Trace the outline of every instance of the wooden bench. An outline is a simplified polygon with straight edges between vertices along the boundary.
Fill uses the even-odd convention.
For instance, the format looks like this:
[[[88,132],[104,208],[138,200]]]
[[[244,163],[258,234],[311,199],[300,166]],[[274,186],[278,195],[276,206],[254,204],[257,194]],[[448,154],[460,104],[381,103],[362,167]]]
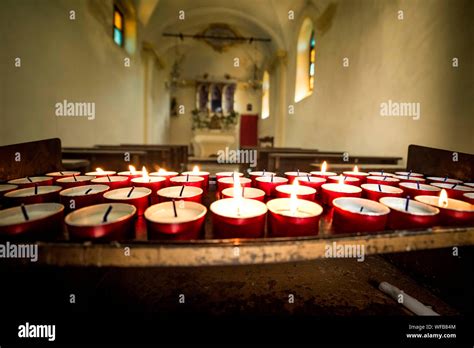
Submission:
[[[128,165],[136,163],[144,163],[147,155],[146,151],[131,151],[111,150],[92,148],[63,148],[62,151],[63,157],[67,159],[78,159],[90,161],[89,167],[85,170],[95,170],[95,168],[99,167],[103,169],[122,171],[128,170]]]

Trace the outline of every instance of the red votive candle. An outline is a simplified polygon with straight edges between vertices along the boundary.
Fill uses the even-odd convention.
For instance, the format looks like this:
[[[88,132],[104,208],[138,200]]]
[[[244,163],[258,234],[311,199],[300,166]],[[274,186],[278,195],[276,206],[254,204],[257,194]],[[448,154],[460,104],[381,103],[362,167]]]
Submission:
[[[59,171],[55,172],[47,173],[46,176],[51,177],[53,178],[53,182],[56,183],[58,179],[75,176],[80,175],[80,172],[78,171]]]
[[[465,193],[474,192],[474,188],[467,186],[455,184],[442,183],[438,183],[434,182],[430,185],[446,190],[449,197],[455,199],[462,200],[464,192]]]
[[[419,182],[421,185],[421,183],[425,183],[426,181],[423,177],[411,175],[409,176],[398,175],[394,177],[399,180],[400,180],[400,183],[406,182],[410,182],[414,183]]]
[[[151,177],[151,176],[147,178],[141,177],[139,177],[131,179],[131,184],[132,186],[141,187],[145,187],[149,188],[152,192],[152,197],[155,197],[158,190],[162,189],[162,188],[166,187],[166,178],[164,177]]]
[[[353,170],[351,171],[345,171],[342,173],[346,176],[358,178],[360,180],[360,184],[362,184],[366,182],[366,179],[369,175],[370,174],[365,172],[361,172],[358,170],[358,166],[355,166]]]
[[[406,176],[417,177],[421,177],[425,176],[423,174],[410,171],[398,171],[394,173],[396,174],[394,175],[399,176]]]
[[[329,183],[321,185],[322,191],[322,200],[324,204],[331,206],[334,199],[341,197],[361,197],[362,192],[361,188],[357,186],[344,184],[342,181],[338,183]]]
[[[106,185],[112,190],[128,187],[129,185],[129,178],[125,176],[105,176],[101,177],[98,177],[94,179],[91,180],[91,184],[101,184]]]
[[[225,189],[234,186],[234,177],[222,177],[224,178],[220,178],[217,182],[217,188],[218,192],[220,192]],[[251,187],[251,179],[247,178],[239,177],[240,185],[240,186],[245,187]]]
[[[397,186],[400,182],[400,180],[396,178],[388,176],[368,176],[366,180],[367,184],[378,184],[392,186]]]
[[[156,172],[154,172],[150,173],[150,176],[155,177],[164,177],[166,180],[165,184],[166,186],[170,186],[171,185],[170,180],[173,177],[175,177],[179,175],[179,173],[177,172],[171,171],[167,171],[161,168]]]
[[[113,176],[116,174],[116,171],[105,171],[100,168],[96,168],[96,171],[88,172],[84,174],[87,176],[94,176],[98,178],[98,177]]]
[[[342,197],[334,200],[333,225],[336,233],[369,232],[381,231],[385,229],[390,211],[388,207],[375,201],[361,198],[347,197]]]
[[[123,171],[118,173],[118,176],[125,176],[129,178],[129,180],[133,179],[134,178],[140,177],[144,174],[143,173],[142,171],[137,171],[135,167],[131,165],[130,165],[128,171]]]
[[[147,221],[148,233],[149,239],[193,240],[199,238],[203,230],[207,209],[205,206],[199,203],[182,200],[178,202],[165,202],[151,206],[145,212],[145,217]]]
[[[395,230],[400,229],[409,229],[428,228],[436,225],[438,221],[439,209],[417,201],[405,198],[393,197],[382,197],[379,202],[390,208],[390,212],[388,222],[388,227]]]
[[[184,176],[188,176],[187,175],[191,176],[195,176],[203,178],[202,186],[201,188],[206,192],[208,191],[209,181],[209,177],[210,173],[205,171],[200,171],[198,166],[194,166],[193,170],[191,171],[184,172],[180,175]]]
[[[242,192],[243,198],[259,200],[258,201],[264,202],[265,196],[265,192],[262,190],[256,188],[250,187],[246,187],[248,188],[242,188]],[[225,188],[221,193],[222,198],[234,198],[234,188]]]
[[[20,188],[24,188],[33,187],[37,185],[39,186],[43,186],[52,185],[53,183],[53,179],[52,177],[44,176],[37,176],[35,177],[27,177],[23,178],[15,179],[8,181],[8,184],[10,184],[16,185]]]
[[[219,180],[219,179],[227,177],[233,177],[234,175],[234,173],[238,175],[239,177],[243,177],[243,173],[234,172],[219,172],[215,174],[217,183]]]
[[[227,198],[213,202],[210,207],[212,214],[212,218],[213,234],[215,238],[258,238],[264,236],[265,220],[267,209],[265,204],[254,199],[238,198]]]
[[[330,183],[338,183],[341,181],[341,177],[342,179],[344,184],[356,186],[360,186],[362,182],[359,178],[349,176],[345,176],[339,175],[341,176],[332,176],[327,178],[327,182]]]
[[[463,200],[471,204],[474,204],[474,193],[467,193],[463,194]]]
[[[277,186],[275,190],[277,198],[290,198],[292,194],[295,194],[298,199],[314,201],[315,200],[316,190],[313,188],[307,186],[299,185],[299,179],[293,181],[293,184],[289,185],[290,184]]]
[[[426,180],[427,180],[429,184],[434,183],[439,183],[456,184],[460,184],[464,183],[460,180],[450,178],[446,177],[427,177]]]
[[[66,216],[65,221],[70,238],[76,240],[105,240],[109,241],[129,239],[132,235],[134,224],[134,220],[137,210],[133,205],[121,203],[107,203],[94,205],[76,210]]]
[[[0,210],[0,239],[17,239],[36,240],[45,240],[52,239],[62,232],[63,217],[64,209],[63,205],[56,203],[40,203],[28,205],[20,206],[7,209]]]
[[[64,189],[74,187],[88,185],[92,182],[91,181],[96,177],[92,176],[70,176],[72,177],[68,177],[57,179],[56,184],[60,186]]]
[[[298,180],[299,184],[310,187],[316,190],[316,194],[319,194],[320,188],[323,184],[327,182],[326,178],[311,176],[306,176],[304,177],[300,177]]]
[[[149,205],[149,198],[152,192],[150,189],[143,187],[127,187],[108,191],[104,194],[104,198],[106,202],[110,202],[125,203],[130,204],[136,207],[138,216],[141,216]]]
[[[435,207],[440,210],[440,218],[439,220],[442,225],[451,226],[474,225],[474,206],[471,204],[460,200],[449,198],[447,196],[446,191],[442,192],[439,197],[433,196],[418,196],[414,198],[418,201]]]
[[[253,187],[257,187],[257,184],[256,179],[259,177],[272,176],[276,176],[276,173],[272,172],[264,171],[254,171],[249,173],[250,178],[252,181],[252,185]]]
[[[362,184],[361,187],[363,191],[363,196],[368,199],[378,202],[380,198],[385,197],[402,197],[403,193],[403,189],[396,187],[387,185],[373,184]]]
[[[8,184],[0,184],[0,203],[3,198],[3,196],[7,193],[15,190],[18,189],[18,185]]]
[[[474,188],[474,183],[465,183],[462,185]]]
[[[205,191],[204,186],[205,188],[205,182],[204,184],[205,179],[199,176],[195,176],[188,175],[184,176],[176,176],[171,178],[169,183],[173,186],[192,186],[201,188]]]
[[[333,172],[328,172],[327,170],[328,166],[326,161],[324,161],[321,166],[321,167],[320,171],[311,171],[310,173],[312,176],[319,177],[326,179],[332,176],[337,176],[337,173]]]
[[[275,192],[276,187],[285,184],[287,184],[288,180],[288,179],[282,177],[272,176],[264,176],[260,177],[256,177],[256,187],[264,191],[267,197],[274,197],[276,194],[276,190]]]
[[[66,211],[70,211],[82,208],[91,205],[103,203],[103,194],[110,189],[105,185],[84,185],[86,186],[71,187],[73,188],[66,189],[60,192],[60,201],[65,207]]]
[[[5,194],[4,197],[8,205],[12,206],[24,204],[31,204],[53,202],[59,202],[59,192],[63,189],[59,186],[54,186],[44,186],[30,187],[11,191]]]
[[[268,217],[268,227],[269,235],[273,237],[290,237],[317,235],[319,230],[319,224],[320,216],[323,210],[319,204],[306,200],[297,199],[293,198],[281,198],[273,199],[267,202],[267,207],[269,212]]]
[[[409,182],[404,182],[399,184],[399,186],[404,192],[404,196],[410,195],[408,196],[413,197],[420,195],[437,195],[440,193],[441,189],[435,186],[425,184]]]
[[[391,177],[395,177],[395,174],[384,172],[386,171],[371,171],[370,173],[369,171],[369,176],[382,176],[382,177],[386,176]]]
[[[173,199],[178,200],[190,201],[192,202],[201,203],[202,201],[203,190],[199,187],[189,186],[171,186],[160,189],[157,193],[159,202],[173,201]]]
[[[294,179],[296,178],[300,179],[300,177],[306,177],[310,175],[310,173],[297,171],[294,171],[290,172],[286,172],[284,173],[287,179],[289,184],[293,184]]]

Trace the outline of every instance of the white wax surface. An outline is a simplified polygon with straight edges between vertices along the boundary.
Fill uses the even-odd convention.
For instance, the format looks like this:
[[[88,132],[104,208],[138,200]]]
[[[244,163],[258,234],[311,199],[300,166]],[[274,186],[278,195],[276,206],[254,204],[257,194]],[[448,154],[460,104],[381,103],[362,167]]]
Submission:
[[[362,172],[346,171],[344,171],[343,174],[345,175],[349,175],[364,176],[368,176],[369,174],[370,173]]]
[[[298,180],[300,182],[306,182],[319,183],[326,182],[326,180],[325,178],[310,176],[302,176],[304,177],[299,177]]]
[[[254,171],[249,173],[250,176],[273,176],[277,174],[273,172],[264,171],[266,172],[260,171]]]
[[[234,174],[234,172],[219,172],[217,173],[216,174],[216,178],[217,176],[224,177],[232,177]],[[237,173],[238,176],[241,177],[243,176],[243,173]]]
[[[18,185],[6,184],[1,184],[0,187],[0,192],[1,192],[14,189],[18,188]]]
[[[316,193],[315,189],[308,186],[298,185],[288,184],[290,185],[281,185],[276,187],[276,190],[282,193],[289,194],[296,192],[297,195],[307,195]]]
[[[464,186],[473,187],[474,189],[474,183],[464,183]]]
[[[337,176],[337,174],[336,172],[332,172],[326,171],[327,172],[317,171],[311,171],[310,174],[316,176],[326,176],[324,177],[329,176],[329,177],[332,176]]]
[[[399,180],[393,177],[387,176],[368,176],[367,179],[376,180],[378,180],[388,182],[399,182]]]
[[[193,176],[189,175],[189,179],[188,180],[188,176],[179,176],[173,177],[169,180],[172,182],[180,183],[185,182],[200,182],[204,181],[204,178],[197,176]]]
[[[234,184],[234,178],[232,177],[223,177],[225,178],[221,178],[217,181],[223,184]],[[240,185],[241,184],[248,184],[252,182],[251,179],[247,178],[239,178]]]
[[[419,177],[423,177],[423,174],[412,172],[412,173],[404,171],[400,171],[402,172],[396,172],[394,173],[398,176],[406,176],[410,174],[410,177],[414,176]]]
[[[7,182],[10,184],[21,184],[38,183],[49,180],[51,180],[51,177],[45,176],[38,176],[36,177],[29,177],[30,180],[29,181],[26,177],[24,178],[14,179]]]
[[[463,194],[463,196],[471,199],[474,199],[474,192],[470,193],[467,193]]]
[[[124,176],[108,176],[103,177],[100,177],[96,178],[91,181],[93,183],[103,183],[105,184],[109,182],[117,182],[128,181],[128,177]]]
[[[342,176],[344,182],[356,182],[361,180],[358,178],[347,176]],[[341,177],[339,176],[332,176],[328,179],[339,181]]]
[[[265,204],[257,200],[244,198],[240,199],[230,198],[226,198],[224,199],[218,200],[212,203],[209,209],[214,213],[221,216],[232,218],[249,218],[259,216],[264,214],[267,212],[267,208]]]
[[[65,220],[66,224],[76,226],[93,226],[104,225],[124,220],[134,215],[137,209],[132,205],[121,203],[107,203],[105,204],[99,204],[79,209],[67,215]],[[103,218],[110,205],[113,207],[107,217],[107,222],[103,222]]]
[[[180,174],[184,176],[189,174],[190,176],[194,175],[192,176],[208,176],[210,174],[209,172],[201,171],[196,172],[192,171],[187,171]]]
[[[290,209],[291,203],[291,198],[279,198],[277,199],[273,199],[266,203],[269,210],[273,213],[285,216],[292,217],[301,217],[299,218],[312,217],[317,216],[321,214],[323,210],[320,205],[311,201],[304,200],[298,199],[296,212],[293,215]]]
[[[170,187],[163,188],[159,190],[158,191],[158,195],[163,197],[172,198],[187,198],[196,196],[203,193],[203,191],[201,188],[192,186],[170,186]],[[180,196],[181,191],[183,187],[184,187],[182,194],[182,196]]]
[[[364,189],[377,192],[390,193],[394,193],[396,194],[401,193],[404,191],[401,189],[393,186],[385,185],[380,184],[380,190],[378,184],[363,184],[360,186]]]
[[[119,172],[118,175],[120,176],[141,175],[143,175],[142,171],[137,171],[133,172],[129,171],[122,171],[124,172]]]
[[[441,182],[456,184],[454,183],[461,184],[462,184],[462,181],[460,180],[448,178],[447,179],[442,177],[427,177],[428,180],[435,181],[443,181]]]
[[[302,171],[298,173],[297,171],[292,171],[290,172],[285,172],[284,174],[287,176],[305,176],[310,175],[310,173],[304,172]]]
[[[77,171],[63,171],[61,172],[57,172],[47,173],[46,176],[50,176],[54,177],[61,176],[69,176],[78,175],[81,173]]]
[[[104,176],[108,175],[111,176],[116,174],[116,171],[97,171],[93,172],[89,172],[84,175],[91,176]]]
[[[406,202],[406,198],[392,197],[384,197],[380,199],[380,203],[384,204],[390,208],[401,212],[408,213],[415,215],[423,215],[421,216],[430,215],[435,215],[439,213],[439,209],[423,203],[418,202],[414,200],[410,200],[409,204],[408,211],[405,210]]]
[[[287,183],[288,181],[288,179],[286,178],[274,176],[272,177],[270,176],[261,176],[256,178],[256,181],[263,182],[283,183]],[[272,179],[273,178],[273,181]]]
[[[246,187],[243,191],[244,195],[244,198],[254,198],[261,197],[265,195],[265,191],[255,188],[250,187]],[[221,194],[232,197],[234,196],[234,187],[230,187],[223,190]]]
[[[394,177],[400,180],[404,180],[419,181],[425,181],[425,179],[419,176],[412,176],[414,175],[408,176],[398,175]]]
[[[64,190],[60,192],[60,195],[63,196],[73,197],[74,196],[84,196],[107,191],[109,187],[105,185],[86,185],[84,186],[80,186],[67,189]],[[87,194],[85,193],[89,190],[91,190]]]
[[[170,176],[176,176],[180,174],[177,172],[170,171],[166,171],[162,172],[158,171],[157,172],[153,172],[148,175],[152,176],[156,176],[161,177],[161,176],[165,177]]]
[[[425,184],[419,184],[419,188],[420,190],[437,191],[435,192],[442,190],[439,188],[431,185]],[[399,186],[412,189],[418,189],[418,185],[416,183],[404,182],[402,183],[400,183]]]
[[[74,177],[69,177],[58,179],[57,182],[63,183],[78,182],[85,181],[89,181],[95,178],[95,176],[75,176],[75,180]]]
[[[109,191],[108,191],[104,194],[104,198],[116,200],[126,200],[139,198],[144,197],[148,195],[152,192],[150,189],[143,187],[135,187],[129,197],[128,196],[129,192],[131,191],[132,187],[125,187],[127,188],[122,188]]]
[[[448,198],[448,202],[447,206],[441,205],[439,203],[439,197],[435,196],[421,195],[415,197],[415,200],[427,204],[441,208],[452,210],[468,212],[474,212],[474,206],[466,202],[459,200]]]
[[[29,219],[28,221],[32,221],[47,217],[59,212],[64,208],[62,204],[54,203],[40,203],[36,204],[25,205]],[[26,221],[22,212],[21,206],[17,206],[9,209],[0,210],[0,225],[3,226],[11,225],[21,223]]]
[[[333,183],[329,183],[327,184],[323,184],[321,188],[331,191],[343,193],[357,193],[362,192],[361,188],[357,186],[345,184]]]
[[[454,184],[444,183],[438,183],[434,182],[430,184],[439,188],[449,189],[463,191],[470,192],[474,192],[474,188],[472,187],[460,185],[456,185],[453,189]]]
[[[166,178],[164,177],[152,177],[150,176],[149,178],[145,179],[142,177],[134,178],[130,181],[133,183],[151,183],[162,182],[166,181]]]
[[[144,215],[146,219],[153,222],[164,223],[183,223],[187,222],[194,221],[204,216],[207,212],[207,208],[203,205],[195,202],[183,201],[175,202],[177,213],[177,217],[174,216],[173,202],[167,202],[156,204],[150,207],[145,211]]]
[[[394,177],[395,175],[391,173],[376,171],[372,172],[369,172],[369,175],[372,176],[383,176]]]
[[[390,212],[389,208],[377,202],[370,200],[361,198],[349,197],[341,197],[333,200],[333,204],[334,206],[350,212],[359,214],[363,215],[376,216],[386,215]],[[359,210],[363,207],[362,211]]]
[[[35,187],[29,187],[27,188],[11,191],[5,194],[5,197],[25,197],[34,196],[35,194]],[[58,186],[38,186],[37,189],[37,195],[45,194],[54,192],[58,192],[62,190],[62,187]]]

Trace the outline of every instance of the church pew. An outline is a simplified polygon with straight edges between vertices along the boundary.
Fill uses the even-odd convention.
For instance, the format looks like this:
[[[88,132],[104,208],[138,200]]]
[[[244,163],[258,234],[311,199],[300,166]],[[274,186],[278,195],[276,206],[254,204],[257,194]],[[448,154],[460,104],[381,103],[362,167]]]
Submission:
[[[128,151],[129,159],[123,151],[119,150],[111,150],[92,148],[69,147],[62,149],[63,158],[68,159],[80,159],[89,161],[90,164],[87,170],[95,170],[95,168],[99,167],[103,169],[122,171],[128,170],[128,166],[133,163],[145,163],[147,154],[146,151],[140,151],[136,150],[132,151]]]

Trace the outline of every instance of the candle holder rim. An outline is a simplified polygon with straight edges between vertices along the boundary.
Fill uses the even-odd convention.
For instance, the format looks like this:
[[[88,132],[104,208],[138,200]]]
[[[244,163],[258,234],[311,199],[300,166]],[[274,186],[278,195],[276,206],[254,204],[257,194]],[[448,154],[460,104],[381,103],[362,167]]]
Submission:
[[[230,184],[233,183],[233,177],[231,176],[227,177],[225,177],[218,179],[218,182],[226,184]],[[250,178],[240,177],[239,178],[240,183],[250,183],[253,181]],[[232,179],[232,181],[228,181],[231,179]]]
[[[466,191],[466,193],[470,192],[474,192],[474,187],[472,187],[461,185],[457,185],[457,186],[453,188],[452,186],[453,186],[452,184],[436,182],[430,184],[433,186],[435,186],[440,188],[447,189],[462,191]]]
[[[391,192],[383,191],[382,192],[378,190],[378,188],[379,184],[371,183],[361,184],[361,188],[365,190],[377,192],[382,193],[403,193],[403,189],[393,186],[381,184],[380,185],[383,189],[392,190]]]
[[[448,177],[445,182],[444,179],[446,179],[442,177],[438,177],[430,176],[431,177],[426,177],[426,179],[434,181],[436,181],[440,180],[444,182],[457,183],[463,183],[463,181],[456,179]]]
[[[75,175],[80,174],[82,173],[78,171],[55,171],[57,172],[52,172],[45,174],[45,176],[52,177],[63,177]],[[64,174],[65,173],[69,173],[68,174]],[[64,173],[62,174],[60,173]]]
[[[401,171],[397,171],[394,173],[398,176],[408,176],[406,175],[410,174],[410,176],[415,176],[424,177],[424,175],[420,173],[414,172]]]
[[[20,186],[13,184],[0,184],[0,192],[6,191],[9,190],[15,190]]]
[[[80,208],[71,212],[65,217],[64,221],[67,225],[75,227],[84,227],[84,228],[88,227],[107,226],[107,225],[119,223],[131,218],[135,215],[137,211],[136,207],[130,204],[124,203],[103,203]],[[90,223],[86,224],[82,224],[74,223],[70,220],[78,215],[83,214],[89,210],[97,209],[102,206],[106,208],[104,212],[108,209],[109,206],[118,207],[125,209],[126,208],[131,211],[125,213],[127,214],[113,221],[101,222],[100,225]]]
[[[90,181],[95,183],[98,182],[114,182],[126,181],[130,179],[126,176],[120,175],[108,175],[110,176],[106,176],[96,177]],[[110,178],[110,181],[109,180]],[[118,180],[119,179],[121,180]]]
[[[60,196],[68,197],[87,196],[83,191],[83,193],[77,192],[77,194],[74,194],[70,195],[69,193],[79,190],[83,190],[87,191],[89,189],[98,189],[101,191],[91,193],[90,195],[97,194],[99,194],[107,191],[110,188],[106,185],[96,184],[91,184],[93,185],[88,185],[72,187],[70,188],[64,189],[59,192]]]
[[[292,198],[276,198],[269,200],[266,204],[268,210],[272,213],[293,218],[303,219],[310,218],[314,218],[315,216],[319,216],[322,214],[323,210],[322,206],[315,202],[303,199],[298,199],[298,201],[302,201],[304,205],[311,206],[316,209],[316,213],[313,215],[301,217],[294,216],[283,214],[279,211],[277,211],[273,205],[274,205],[285,202],[290,202]]]
[[[310,174],[314,176],[324,175],[325,176],[338,176],[338,174],[337,172],[327,171],[321,172],[323,171],[311,171]]]
[[[276,173],[274,172],[268,171],[262,172],[264,171],[253,171],[248,174],[251,176],[255,176],[259,177],[260,176],[276,176]]]
[[[459,212],[461,212],[474,213],[474,205],[464,201],[448,197],[448,205],[451,200],[455,204],[460,204],[467,207],[470,206],[470,209],[461,209],[453,208],[448,206],[446,207],[440,206],[436,203],[430,203],[424,200],[427,200],[429,201],[434,200],[434,202],[438,202],[439,198],[438,196],[422,195],[417,195],[419,196],[415,196],[415,200],[419,202],[433,206],[441,210],[445,209],[446,210],[453,210]]]
[[[179,196],[168,196],[162,192],[173,190],[180,189],[183,187],[187,187],[186,191],[194,190],[198,192],[196,192],[190,196],[180,196],[183,198],[188,198],[197,196],[201,194],[204,192],[202,188],[194,186],[190,186],[183,185],[179,186],[171,186],[162,188],[157,191],[157,195],[168,198],[175,198],[179,199]]]
[[[10,180],[6,183],[11,184],[15,184],[34,183],[39,183],[45,181],[51,180],[53,178],[49,176],[30,176],[29,179],[30,179],[34,182],[30,182],[27,178],[28,177],[19,178]],[[41,180],[36,180],[39,179]]]
[[[347,181],[360,181],[360,179],[355,177],[347,176],[342,178],[344,179],[342,180]],[[340,175],[336,175],[338,176],[331,176],[327,179],[335,180],[339,181],[340,177]]]
[[[256,178],[255,180],[260,182],[269,183],[274,183],[278,181],[281,183],[285,183],[289,181],[287,178],[281,177],[274,175],[273,176],[273,180],[272,182],[271,176],[261,176]]]
[[[313,188],[309,186],[303,185],[300,185],[296,186],[299,189],[301,186],[302,190],[306,190],[307,192],[296,193],[297,195],[306,194],[311,194],[316,193],[316,189]],[[296,185],[290,184],[284,184],[276,187],[275,190],[276,190],[282,193],[289,194],[294,193],[292,192],[283,192],[282,190],[289,188],[293,189],[295,186]]]
[[[246,187],[244,193],[244,194],[250,192],[256,192],[259,194],[251,197],[255,198],[265,196],[265,191],[262,190],[258,188],[252,187]],[[225,194],[232,197],[230,198],[233,198],[233,192],[234,188],[232,187],[228,187],[222,190],[222,194],[225,195]],[[244,197],[242,198],[247,198],[251,199],[248,197]],[[231,194],[228,193],[231,192]]]
[[[117,200],[122,200],[126,201],[132,199],[139,199],[148,196],[152,193],[152,190],[148,188],[144,187],[140,187],[136,186],[134,189],[134,192],[140,191],[144,191],[144,195],[137,197],[125,197],[121,198],[113,197],[106,197],[108,196],[119,191],[123,191],[123,192],[127,193],[132,189],[131,185],[130,187],[120,188],[110,190],[104,193],[104,198],[108,199]]]
[[[394,207],[388,203],[383,202],[386,201],[396,201],[402,203],[402,206],[404,206],[406,201],[406,198],[398,197],[383,197],[379,199],[379,202],[385,205],[391,209],[398,211],[396,212],[401,212],[406,214],[410,214],[420,216],[434,216],[438,214],[439,214],[440,210],[437,208],[427,204],[412,199],[409,201],[413,202],[409,204],[416,204],[421,207],[426,208],[432,212],[428,213],[410,212],[405,211],[405,209],[396,207]]]
[[[249,216],[240,217],[238,216],[232,216],[218,212],[215,211],[215,207],[219,205],[225,204],[225,202],[232,200],[233,202],[235,198],[222,198],[224,199],[217,200],[212,203],[211,204],[209,208],[209,209],[212,213],[226,218],[238,220],[239,219],[246,219],[258,217],[266,214],[268,210],[268,209],[265,203],[259,201],[254,199],[245,198],[241,198],[244,202],[245,204],[245,200],[248,204],[255,204],[265,209],[265,211],[261,213],[257,214],[253,214]]]
[[[153,179],[153,181],[148,181],[149,182],[154,183],[162,182],[167,180],[166,177],[162,176],[149,176],[149,178],[150,180]],[[143,177],[141,176],[130,179],[132,180],[131,181],[131,182],[144,183],[142,182],[146,183],[148,182],[147,181],[140,182],[142,181],[139,180],[143,180]]]
[[[361,193],[362,191],[362,189],[360,187],[352,185],[335,183],[326,183],[321,186],[322,189],[325,189],[331,191],[335,191],[330,188],[345,186],[343,187],[349,189],[350,189],[351,192],[342,192],[345,193]],[[341,191],[337,191],[335,192],[339,192]]]
[[[433,191],[437,192],[442,190],[440,188],[429,184],[420,183],[420,190],[424,190]],[[400,185],[398,186],[406,187],[412,189],[418,189],[418,187],[416,183],[412,182],[402,182],[398,184]]]
[[[186,223],[196,221],[200,219],[206,215],[208,210],[206,206],[200,203],[190,201],[178,200],[174,204],[184,204],[185,207],[188,206],[199,208],[200,213],[191,219],[183,221],[173,222],[165,222],[153,220],[150,215],[151,215],[158,209],[169,205],[169,209],[173,209],[173,202],[171,201],[164,202],[152,205],[146,209],[143,216],[144,216],[146,220],[153,223],[164,224]]]
[[[375,201],[363,198],[355,197],[338,197],[333,200],[332,203],[334,206],[342,210],[352,213],[369,216],[382,216],[390,214],[390,208],[383,204]],[[350,210],[340,204],[345,201],[354,202],[359,201],[367,204],[376,206],[378,208],[383,210],[383,212],[363,212]]]
[[[9,192],[5,193],[4,197],[10,198],[14,198],[29,197],[38,195],[47,194],[58,192],[62,190],[62,186],[50,185],[46,185],[44,186],[37,186],[38,192],[37,194],[34,193],[35,189],[35,187],[29,187],[17,189]],[[23,193],[25,193],[29,192],[30,191],[33,193],[28,195],[28,194],[24,195]],[[39,190],[45,191],[47,192],[39,192]]]
[[[38,218],[32,218],[30,215],[30,219],[20,223],[28,222],[32,222],[47,218],[64,211],[64,205],[59,203],[53,202],[49,202],[45,203],[41,203],[27,204],[24,207],[30,212],[34,209],[40,207],[46,207],[57,208],[51,211],[48,215],[42,216]],[[2,215],[9,216],[12,212],[17,210],[21,210],[21,206],[16,206],[8,208],[0,210],[0,226],[6,226],[17,225],[19,222],[8,224],[2,224]]]
[[[204,178],[200,176],[193,175],[189,175],[189,180],[187,179],[187,175],[178,175],[180,176],[175,176],[171,178],[170,177],[170,181],[177,182],[182,182],[184,179],[184,182],[189,182],[192,180],[194,181],[192,182],[204,181]]]
[[[289,172],[284,172],[284,175],[291,176],[297,176],[295,177],[310,175],[310,173],[308,172],[302,171],[296,172],[298,171],[287,171]]]
[[[79,175],[75,176],[76,180],[74,180],[73,176],[63,177],[59,179],[57,179],[57,182],[64,183],[66,183],[78,181],[90,181],[96,178],[96,176],[84,175]]]
[[[399,182],[400,180],[392,176],[383,176],[379,175],[379,176],[374,175],[370,175],[366,178],[369,179],[373,180],[386,181]],[[386,178],[385,180],[383,179]]]

